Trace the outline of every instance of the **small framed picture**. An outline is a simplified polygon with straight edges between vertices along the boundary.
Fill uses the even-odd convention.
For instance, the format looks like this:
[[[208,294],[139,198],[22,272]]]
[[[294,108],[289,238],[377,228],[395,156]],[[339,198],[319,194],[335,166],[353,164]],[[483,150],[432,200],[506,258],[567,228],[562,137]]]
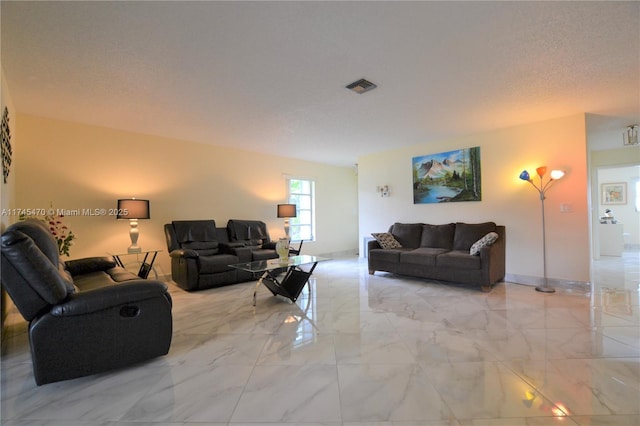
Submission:
[[[601,185],[602,189],[602,204],[607,205],[611,205],[615,204],[619,205],[627,203],[627,190],[626,183],[622,182],[623,183],[605,183]]]

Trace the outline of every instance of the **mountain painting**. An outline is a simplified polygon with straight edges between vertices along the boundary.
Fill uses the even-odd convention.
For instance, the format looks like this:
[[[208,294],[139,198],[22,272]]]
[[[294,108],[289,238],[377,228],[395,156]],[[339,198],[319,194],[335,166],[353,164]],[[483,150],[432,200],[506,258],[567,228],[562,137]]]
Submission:
[[[472,201],[481,201],[481,194],[480,147],[469,148],[412,158],[414,204]]]

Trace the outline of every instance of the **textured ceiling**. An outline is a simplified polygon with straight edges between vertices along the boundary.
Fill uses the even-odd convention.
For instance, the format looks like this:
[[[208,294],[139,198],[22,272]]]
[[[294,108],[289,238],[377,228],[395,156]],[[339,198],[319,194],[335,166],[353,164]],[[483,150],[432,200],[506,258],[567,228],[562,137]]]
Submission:
[[[205,2],[1,2],[2,66],[16,109],[23,113],[341,165],[353,165],[359,156],[404,146],[586,112],[601,118],[603,135],[615,132],[619,146],[623,126],[640,121],[640,2]],[[363,76],[377,84],[379,88],[360,96],[343,87]]]

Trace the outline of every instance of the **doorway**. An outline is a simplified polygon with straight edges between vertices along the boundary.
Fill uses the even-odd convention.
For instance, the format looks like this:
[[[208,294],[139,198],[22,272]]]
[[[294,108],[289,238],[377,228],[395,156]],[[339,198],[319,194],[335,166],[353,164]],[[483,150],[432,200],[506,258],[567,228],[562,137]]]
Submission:
[[[627,251],[636,252],[640,250],[640,163],[639,165],[600,167],[596,170],[595,190],[591,192],[596,196],[592,197],[594,229],[593,259],[597,260],[604,256],[611,257],[621,257],[623,253]]]

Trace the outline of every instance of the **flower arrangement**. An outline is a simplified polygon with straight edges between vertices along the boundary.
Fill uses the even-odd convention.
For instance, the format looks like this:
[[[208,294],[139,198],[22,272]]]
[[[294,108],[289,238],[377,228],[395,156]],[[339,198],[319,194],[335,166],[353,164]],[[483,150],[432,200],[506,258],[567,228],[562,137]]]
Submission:
[[[20,216],[20,220],[35,219],[43,221],[56,241],[58,246],[59,255],[65,255],[69,257],[70,255],[69,251],[73,241],[75,239],[75,235],[68,226],[64,224],[64,215],[60,214],[56,215],[54,209],[50,208],[44,218],[40,218],[32,216]]]
[[[49,228],[49,230],[58,244],[58,250],[61,256],[62,255],[70,256],[69,250],[75,237],[75,235],[63,222],[64,215],[59,215],[47,214],[44,219]]]

